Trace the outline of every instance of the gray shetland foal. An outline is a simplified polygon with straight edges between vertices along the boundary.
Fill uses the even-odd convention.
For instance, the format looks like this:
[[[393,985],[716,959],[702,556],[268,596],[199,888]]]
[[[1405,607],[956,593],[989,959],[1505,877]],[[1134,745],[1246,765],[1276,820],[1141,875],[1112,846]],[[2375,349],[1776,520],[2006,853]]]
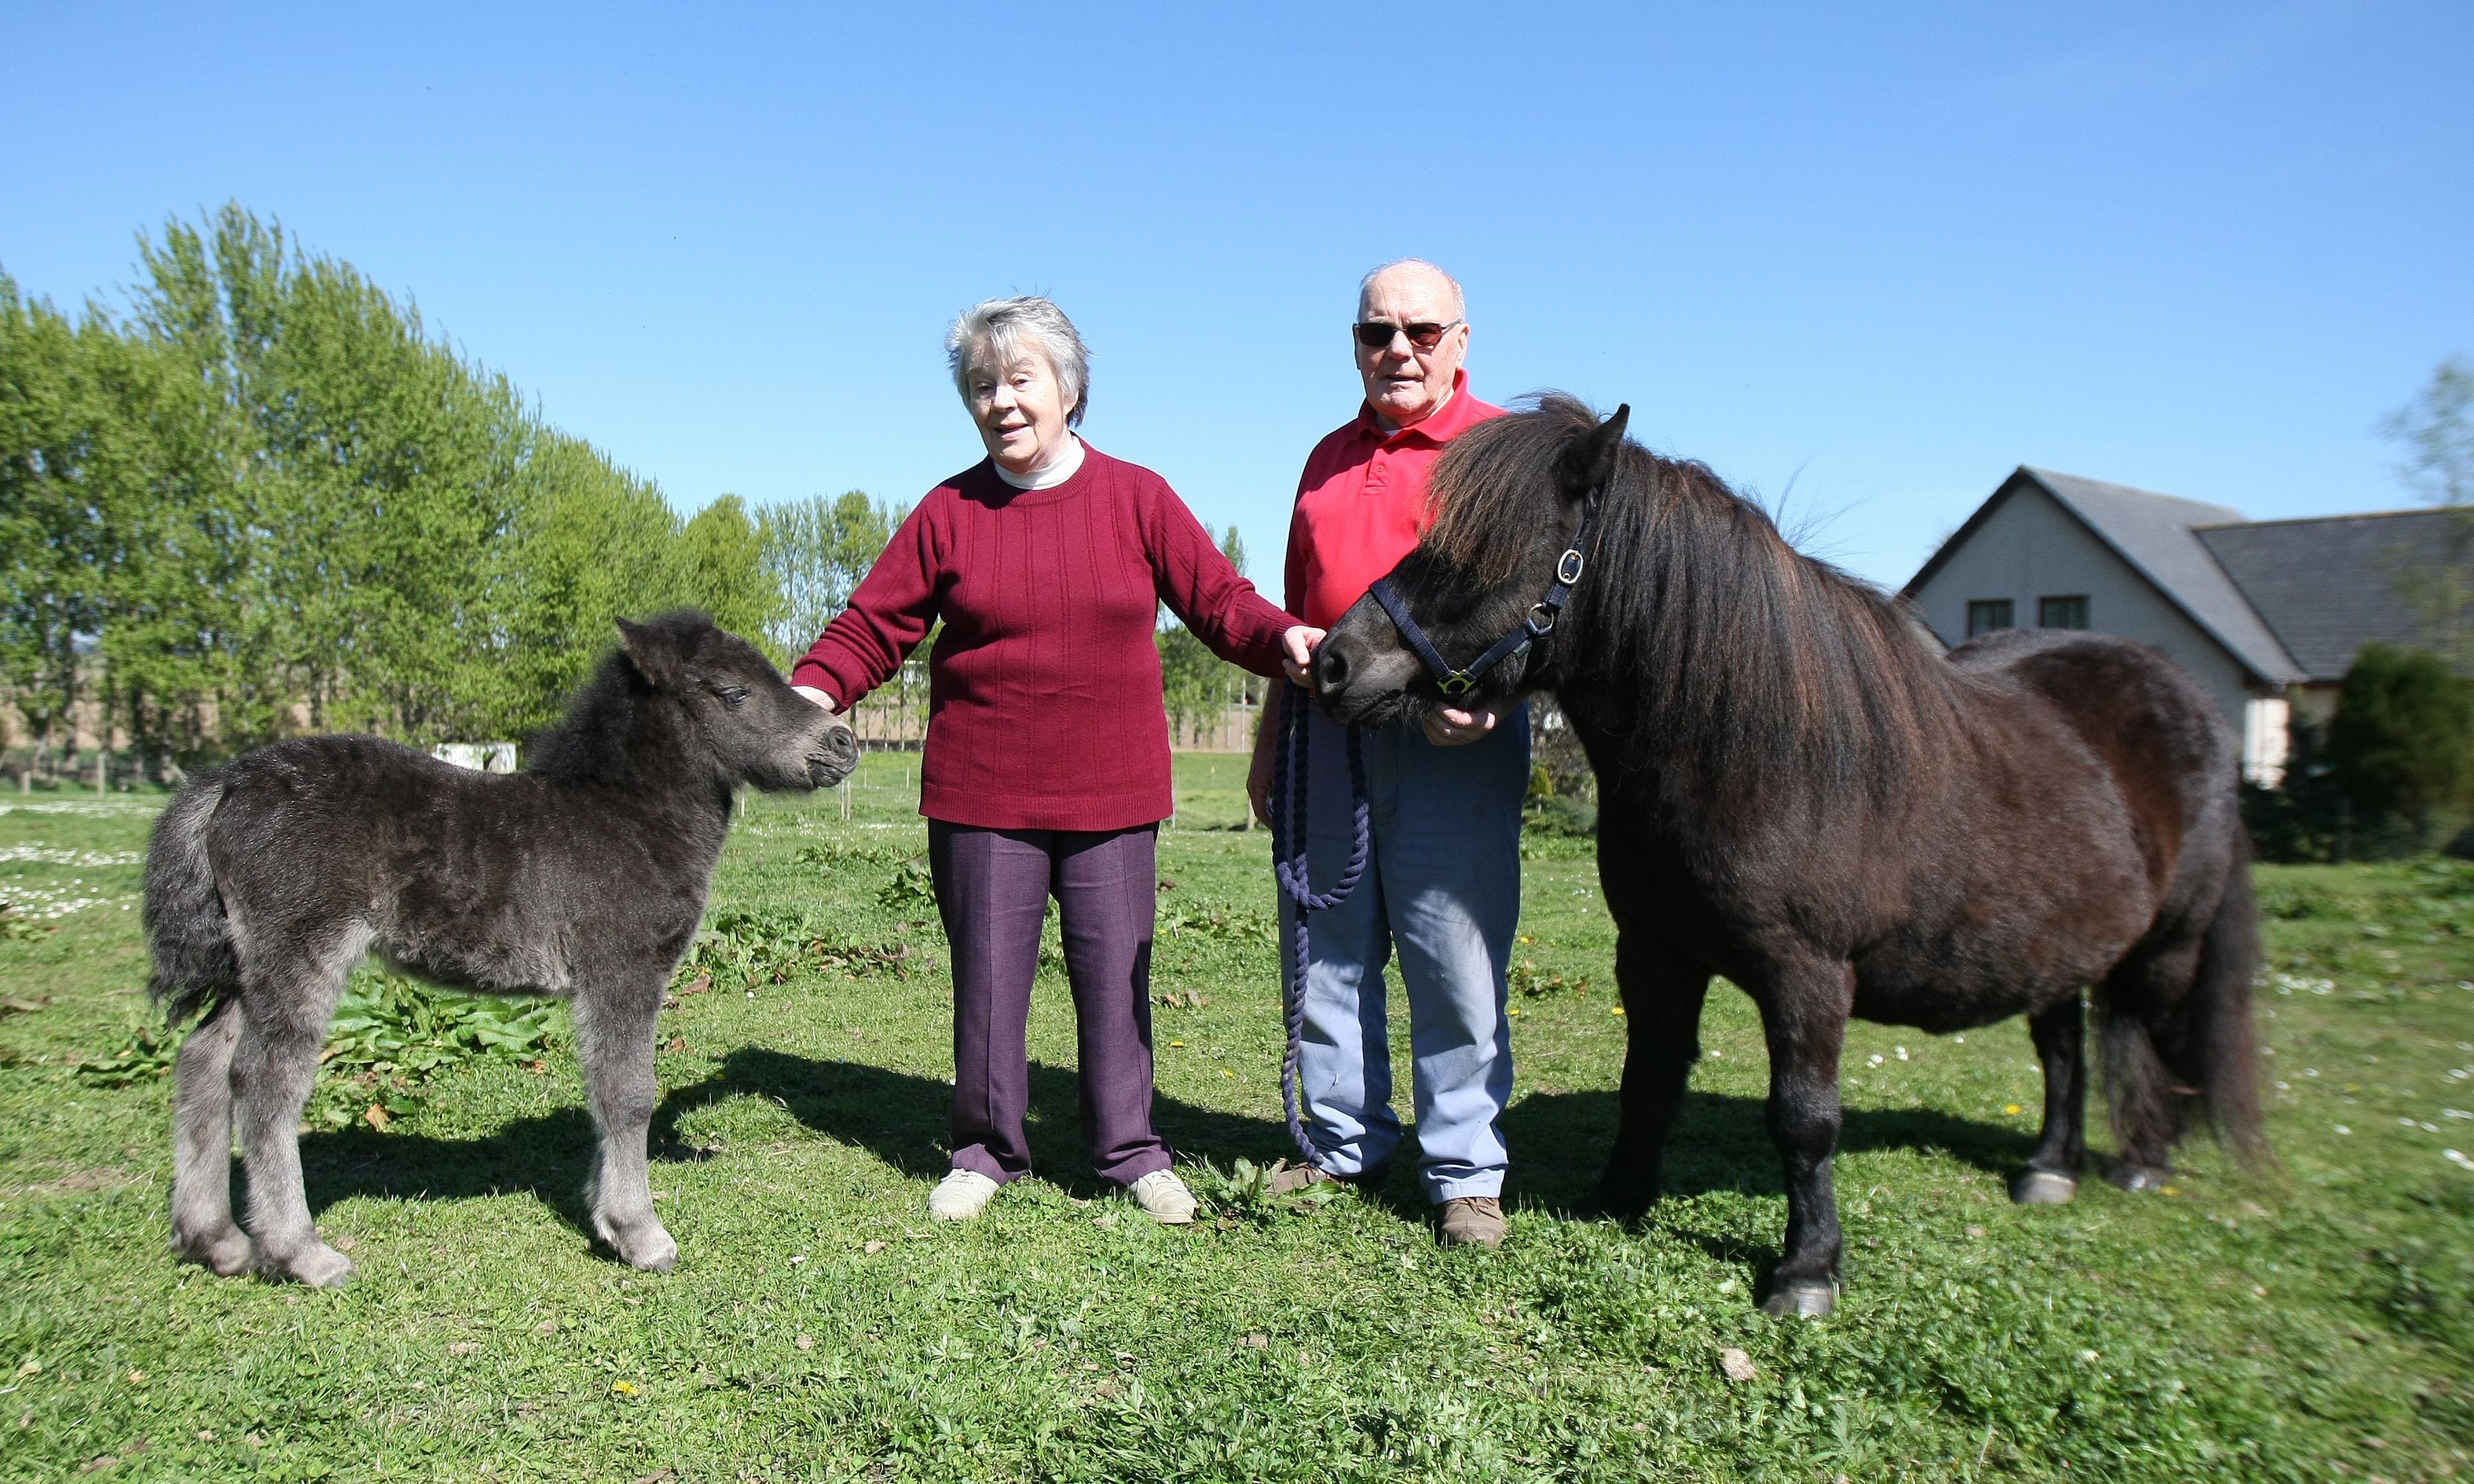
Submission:
[[[148,856],[145,916],[156,966],[149,989],[176,1022],[206,1012],[177,1058],[172,1220],[175,1249],[221,1275],[255,1270],[321,1286],[343,1283],[352,1266],[315,1234],[305,1198],[295,1132],[344,978],[371,948],[435,981],[488,991],[569,996],[599,1148],[590,1192],[593,1232],[634,1267],[668,1270],[678,1250],[655,1215],[646,1180],[646,1134],[655,1101],[655,1020],[669,976],[697,929],[737,785],[799,791],[837,784],[859,761],[851,731],[791,691],[754,647],[692,613],[620,625],[622,645],[584,686],[562,721],[534,742],[525,771],[497,777],[460,769],[390,742],[358,735],[301,738],[261,748],[192,782],[158,820]],[[249,1232],[235,1227],[229,1196],[233,1124],[249,1180]]]

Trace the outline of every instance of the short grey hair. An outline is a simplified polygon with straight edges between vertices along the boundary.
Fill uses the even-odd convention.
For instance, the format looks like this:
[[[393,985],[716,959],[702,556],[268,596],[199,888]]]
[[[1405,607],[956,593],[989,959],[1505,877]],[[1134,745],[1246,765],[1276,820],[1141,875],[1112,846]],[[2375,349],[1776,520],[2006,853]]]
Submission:
[[[969,377],[973,369],[989,365],[1003,371],[1033,349],[1045,357],[1070,405],[1067,426],[1079,426],[1087,410],[1088,351],[1069,318],[1049,299],[1035,295],[984,301],[960,313],[949,328],[944,341],[957,389],[967,402],[971,396]]]
[[[1442,278],[1450,288],[1455,317],[1465,320],[1467,313],[1466,297],[1460,280],[1429,260],[1414,257],[1405,257],[1385,262],[1367,273],[1361,280],[1357,301],[1361,311],[1368,294],[1377,279],[1395,269],[1413,266],[1425,268]]]

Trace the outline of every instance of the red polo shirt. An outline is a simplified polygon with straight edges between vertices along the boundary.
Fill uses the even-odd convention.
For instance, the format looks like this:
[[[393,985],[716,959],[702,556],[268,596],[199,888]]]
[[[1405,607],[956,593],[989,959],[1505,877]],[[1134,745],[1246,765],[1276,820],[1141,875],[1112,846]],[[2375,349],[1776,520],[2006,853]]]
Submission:
[[[1364,402],[1357,417],[1322,439],[1310,453],[1301,475],[1288,541],[1285,574],[1286,610],[1313,626],[1327,628],[1413,548],[1431,521],[1427,500],[1428,476],[1444,445],[1467,428],[1504,411],[1468,394],[1466,371],[1460,371],[1446,404],[1419,423],[1387,435]]]

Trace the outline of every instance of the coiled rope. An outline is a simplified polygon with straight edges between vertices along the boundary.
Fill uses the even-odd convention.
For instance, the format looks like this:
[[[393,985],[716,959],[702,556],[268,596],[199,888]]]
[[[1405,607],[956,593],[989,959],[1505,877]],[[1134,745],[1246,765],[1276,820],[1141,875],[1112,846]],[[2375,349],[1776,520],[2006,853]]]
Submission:
[[[1286,1045],[1281,1076],[1284,1109],[1289,1131],[1305,1163],[1320,1168],[1318,1153],[1308,1136],[1301,1109],[1298,1083],[1308,971],[1310,913],[1334,908],[1347,898],[1362,876],[1370,855],[1370,802],[1358,727],[1346,729],[1346,753],[1350,776],[1353,839],[1348,863],[1331,890],[1317,895],[1311,888],[1307,823],[1308,780],[1307,729],[1312,705],[1309,693],[1293,683],[1284,694],[1280,728],[1274,743],[1271,820],[1276,880],[1294,914],[1293,947],[1283,971]]]

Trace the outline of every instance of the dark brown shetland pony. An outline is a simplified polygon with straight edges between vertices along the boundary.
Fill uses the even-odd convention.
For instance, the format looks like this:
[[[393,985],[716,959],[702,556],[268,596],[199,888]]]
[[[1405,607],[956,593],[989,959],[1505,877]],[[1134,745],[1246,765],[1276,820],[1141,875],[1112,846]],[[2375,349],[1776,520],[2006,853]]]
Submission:
[[[2094,987],[2122,1185],[2159,1185],[2189,1114],[2202,1113],[2243,1156],[2262,1156],[2249,999],[2257,936],[2231,738],[2212,700],[2184,670],[2144,645],[2087,632],[2000,632],[1938,656],[1881,594],[1791,549],[1764,515],[1698,464],[1655,457],[1576,401],[1558,397],[1462,434],[1433,476],[1437,524],[1389,580],[1447,664],[1463,666],[1523,621],[1591,506],[1586,569],[1551,635],[1486,674],[1477,695],[1552,691],[1588,750],[1600,781],[1600,877],[1619,932],[1615,967],[1630,1032],[1617,1135],[1594,1204],[1629,1218],[1658,1198],[1663,1145],[1698,1051],[1697,1025],[1713,973],[1743,986],[1761,1013],[1772,1073],[1766,1121],[1785,1163],[1788,1231],[1764,1306],[1774,1313],[1828,1313],[1842,1250],[1830,1172],[1840,1125],[1838,1063],[1850,1015],[1945,1034],[2025,1013],[2048,1081],[2042,1135],[2012,1193],[2025,1204],[2070,1200],[2084,1160],[2083,991]],[[1341,721],[1373,725],[1412,719],[1441,700],[1439,686],[1370,596],[1343,616],[1316,660],[1322,703]]]

